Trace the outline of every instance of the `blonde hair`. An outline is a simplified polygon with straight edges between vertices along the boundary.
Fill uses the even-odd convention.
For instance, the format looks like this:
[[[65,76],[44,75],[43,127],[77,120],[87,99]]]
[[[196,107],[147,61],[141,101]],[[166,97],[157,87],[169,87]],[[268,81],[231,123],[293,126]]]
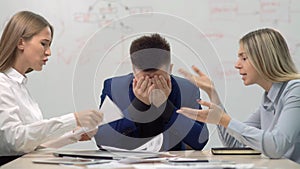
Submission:
[[[249,33],[244,36],[240,39],[240,45],[243,45],[245,51],[247,56],[249,57],[250,61],[259,74],[264,78],[269,81],[274,82],[282,82],[300,78],[300,74],[298,73],[295,65],[292,59],[286,42],[282,35],[278,31],[268,28],[263,28],[265,29],[260,29]]]
[[[51,39],[53,36],[53,27],[49,24],[47,20],[41,16],[29,11],[22,11],[17,13],[9,20],[2,34],[2,36],[0,42],[0,72],[4,72],[14,64],[16,58],[17,46],[20,39],[22,38],[26,40],[29,40],[35,35],[42,31],[45,27],[49,27],[51,31]],[[28,69],[26,73],[27,73],[33,70],[32,69]]]

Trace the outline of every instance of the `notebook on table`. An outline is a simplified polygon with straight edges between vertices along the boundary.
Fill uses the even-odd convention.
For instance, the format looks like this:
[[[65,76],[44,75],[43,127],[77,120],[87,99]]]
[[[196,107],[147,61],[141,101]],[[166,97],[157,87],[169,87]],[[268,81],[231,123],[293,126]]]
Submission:
[[[224,147],[214,147],[216,148],[211,148],[211,150],[212,154],[217,155],[259,155],[262,153],[260,152],[255,150],[249,147],[236,148]]]

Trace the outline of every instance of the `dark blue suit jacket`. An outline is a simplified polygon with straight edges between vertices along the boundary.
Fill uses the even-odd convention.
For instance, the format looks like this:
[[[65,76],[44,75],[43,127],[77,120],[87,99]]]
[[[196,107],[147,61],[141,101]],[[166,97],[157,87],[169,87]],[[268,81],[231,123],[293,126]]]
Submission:
[[[105,80],[103,90],[102,90],[100,107],[101,107],[107,95],[118,107],[124,113],[124,118],[105,125],[100,126],[95,138],[98,146],[103,145],[117,147],[119,148],[132,149],[136,148],[148,141],[156,135],[163,133],[163,142],[162,151],[175,150],[185,150],[185,143],[192,148],[201,151],[208,141],[208,130],[206,124],[192,120],[180,114],[176,113],[176,110],[183,106],[192,108],[201,109],[200,105],[195,100],[200,98],[200,93],[198,88],[185,79],[171,75],[172,90],[168,98],[168,101],[164,104],[162,113],[158,118],[150,122],[142,123],[137,122],[134,118],[143,111],[146,111],[149,107],[138,100],[134,95],[132,87],[132,82],[134,77],[132,73],[131,74],[112,78]],[[162,111],[159,107],[156,111]],[[147,121],[147,117],[143,118]]]

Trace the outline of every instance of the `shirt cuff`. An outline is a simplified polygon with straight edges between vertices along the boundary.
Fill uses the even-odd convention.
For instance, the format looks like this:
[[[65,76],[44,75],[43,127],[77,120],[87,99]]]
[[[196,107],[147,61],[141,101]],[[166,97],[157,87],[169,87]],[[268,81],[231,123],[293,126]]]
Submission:
[[[139,100],[140,99],[135,98],[135,100],[134,98],[132,102],[133,108],[134,106],[137,110],[142,111],[147,111],[151,106],[152,105],[148,105]]]
[[[242,133],[243,133],[244,129],[245,128],[243,123],[235,119],[231,119],[229,125],[228,123],[227,131],[229,134],[235,137],[241,137]]]
[[[60,148],[67,145],[75,143],[80,140],[81,136],[81,134],[76,134],[71,131],[67,133],[66,132],[63,136],[56,138],[58,139],[51,140],[47,142],[42,144],[41,146],[43,147],[52,148]]]
[[[66,131],[70,131],[76,128],[77,126],[76,118],[75,117],[74,113],[71,113],[64,115],[59,118],[64,122],[64,124],[66,127]]]

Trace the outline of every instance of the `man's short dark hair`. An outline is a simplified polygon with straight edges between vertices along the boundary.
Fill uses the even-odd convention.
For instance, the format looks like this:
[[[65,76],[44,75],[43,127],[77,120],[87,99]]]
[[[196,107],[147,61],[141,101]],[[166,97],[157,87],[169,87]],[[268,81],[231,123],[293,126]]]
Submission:
[[[143,36],[135,40],[131,43],[130,50],[130,55],[132,64],[137,68],[141,70],[147,71],[148,70],[158,69],[162,67],[162,66],[169,65],[170,63],[170,46],[166,39],[162,37],[159,34],[155,33],[157,34],[152,34],[149,36]]]

